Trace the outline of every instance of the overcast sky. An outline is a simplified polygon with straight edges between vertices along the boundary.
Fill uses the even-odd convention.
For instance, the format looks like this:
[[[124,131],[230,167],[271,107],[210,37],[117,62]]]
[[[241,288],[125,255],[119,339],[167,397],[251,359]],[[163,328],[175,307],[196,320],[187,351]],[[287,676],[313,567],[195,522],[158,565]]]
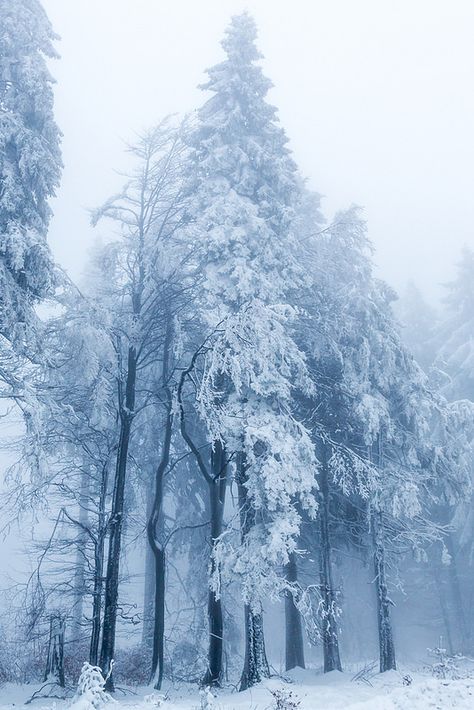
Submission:
[[[171,112],[187,112],[205,100],[197,85],[204,80],[204,69],[221,59],[220,39],[231,15],[247,8],[256,18],[265,71],[276,85],[268,97],[278,108],[299,165],[313,188],[326,196],[322,205],[327,215],[354,202],[364,206],[380,272],[397,289],[412,277],[429,297],[438,297],[441,283],[449,279],[462,244],[474,244],[474,89],[474,1],[464,0],[185,0],[42,0],[57,33],[63,38],[57,45],[62,58],[51,66],[57,81],[56,116],[64,135],[63,145],[65,169],[49,238],[57,259],[75,278],[79,278],[96,232],[89,227],[87,208],[96,207],[122,183],[115,171],[124,167],[123,145],[139,131]]]

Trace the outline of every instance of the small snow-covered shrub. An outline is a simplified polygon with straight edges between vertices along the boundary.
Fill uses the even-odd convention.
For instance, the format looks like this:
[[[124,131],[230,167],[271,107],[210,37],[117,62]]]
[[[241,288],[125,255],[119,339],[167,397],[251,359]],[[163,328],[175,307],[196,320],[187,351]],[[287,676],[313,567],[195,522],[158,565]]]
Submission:
[[[157,708],[162,707],[166,699],[166,695],[156,693],[152,693],[144,696],[144,702],[152,707]]]
[[[71,710],[100,710],[109,702],[115,702],[109,694],[104,689],[106,680],[103,676],[100,668],[93,666],[86,662],[83,665],[78,684],[77,691],[71,702]]]
[[[434,677],[443,680],[447,679],[452,680],[460,679],[459,669],[457,665],[457,657],[448,655],[447,650],[443,648],[440,639],[440,645],[433,649],[428,649],[428,652],[435,658],[435,662],[431,666],[431,671]]]
[[[214,710],[215,705],[214,704],[214,696],[211,691],[210,687],[206,687],[201,689],[200,694],[200,700],[201,702],[200,706],[201,710]]]
[[[293,691],[282,688],[282,689],[269,690],[274,699],[273,704],[273,710],[297,710],[300,706],[301,702],[298,697]]]

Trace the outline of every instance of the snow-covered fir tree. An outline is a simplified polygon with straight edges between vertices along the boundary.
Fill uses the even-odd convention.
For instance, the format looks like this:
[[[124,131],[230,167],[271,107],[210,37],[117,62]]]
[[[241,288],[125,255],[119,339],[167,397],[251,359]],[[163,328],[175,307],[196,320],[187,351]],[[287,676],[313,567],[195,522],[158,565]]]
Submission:
[[[57,56],[52,43],[56,38],[41,3],[37,0],[23,0],[16,2],[1,0],[0,5],[0,282],[0,331],[6,338],[23,341],[34,303],[51,292],[54,281],[53,263],[46,243],[47,230],[51,214],[49,201],[57,189],[61,172],[60,133],[53,117],[53,101],[52,80],[46,59]]]
[[[286,563],[296,543],[300,519],[295,500],[312,509],[316,462],[314,448],[306,430],[292,415],[291,395],[295,387],[310,389],[304,358],[291,335],[296,311],[290,304],[291,296],[304,281],[305,273],[296,256],[295,212],[301,197],[300,181],[275,109],[264,100],[271,84],[264,76],[258,62],[261,56],[255,45],[256,31],[254,20],[246,13],[233,18],[222,43],[226,59],[208,70],[209,80],[202,88],[213,93],[199,111],[192,139],[192,177],[189,185],[194,195],[191,232],[202,261],[202,321],[207,337],[203,369],[196,404],[205,423],[212,448],[221,447],[227,460],[232,458],[238,485],[241,520],[240,543],[228,536],[214,542],[218,563],[214,568],[212,594],[219,595],[219,574],[238,576],[243,591],[246,620],[246,656],[240,687],[250,686],[269,673],[264,647],[261,603],[266,594],[278,592],[277,567]]]
[[[403,587],[414,610],[426,607],[415,624],[446,634],[449,651],[473,653],[474,628],[469,610],[474,552],[473,459],[474,423],[474,254],[467,248],[449,290],[443,324],[411,284],[397,309],[395,292],[376,276],[367,226],[357,206],[337,213],[329,224],[321,215],[319,195],[310,193],[297,168],[275,108],[267,100],[272,85],[262,71],[255,23],[247,12],[232,18],[222,42],[222,60],[207,70],[202,107],[180,124],[169,118],[139,136],[128,151],[135,164],[123,187],[92,216],[108,233],[92,251],[80,289],[55,268],[47,244],[50,205],[60,176],[59,132],[53,117],[52,79],[48,71],[55,37],[39,0],[0,0],[0,420],[8,422],[10,402],[18,403],[26,424],[17,461],[9,468],[1,494],[2,529],[32,521],[28,550],[32,573],[25,584],[1,595],[0,685],[19,676],[38,681],[50,635],[45,676],[58,675],[59,685],[74,685],[85,660],[73,706],[92,708],[110,702],[114,684],[200,684],[202,707],[220,706],[221,685],[235,682],[242,691],[264,680],[254,699],[270,690],[275,706],[297,708],[300,698],[265,683],[286,645],[286,669],[305,668],[305,654],[329,672],[379,653],[379,671],[394,670],[403,654],[403,632],[415,646],[414,630],[393,609]],[[143,702],[160,707],[174,701],[167,695],[147,694]],[[35,308],[53,293],[55,308]],[[370,664],[352,680],[368,679]]]

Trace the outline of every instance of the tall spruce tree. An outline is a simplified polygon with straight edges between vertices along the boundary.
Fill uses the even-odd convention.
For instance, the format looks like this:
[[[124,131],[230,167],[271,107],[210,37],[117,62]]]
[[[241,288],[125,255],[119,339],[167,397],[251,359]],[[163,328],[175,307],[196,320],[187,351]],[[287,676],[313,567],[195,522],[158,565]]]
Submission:
[[[222,634],[215,635],[215,616],[220,614],[220,572],[237,574],[242,585],[245,605],[245,659],[240,688],[247,688],[270,674],[264,647],[262,598],[275,589],[275,568],[288,562],[288,555],[294,548],[300,520],[294,502],[297,497],[310,506],[315,464],[314,448],[306,431],[292,416],[291,396],[294,386],[309,387],[304,358],[292,338],[292,321],[295,315],[290,296],[303,282],[306,274],[296,257],[298,242],[293,226],[301,192],[296,167],[287,148],[287,138],[276,117],[276,109],[264,101],[271,84],[257,63],[261,55],[255,46],[256,26],[247,13],[233,18],[222,43],[226,59],[208,70],[209,80],[202,88],[213,93],[200,110],[193,138],[193,175],[190,186],[194,195],[192,234],[201,257],[203,278],[202,321],[208,335],[197,406],[206,424],[214,458],[220,460],[213,481],[220,482],[223,463],[231,458],[238,486],[241,527],[239,543],[219,545],[218,527],[213,529],[213,565],[209,607],[210,643],[208,682],[218,683],[222,668]]]

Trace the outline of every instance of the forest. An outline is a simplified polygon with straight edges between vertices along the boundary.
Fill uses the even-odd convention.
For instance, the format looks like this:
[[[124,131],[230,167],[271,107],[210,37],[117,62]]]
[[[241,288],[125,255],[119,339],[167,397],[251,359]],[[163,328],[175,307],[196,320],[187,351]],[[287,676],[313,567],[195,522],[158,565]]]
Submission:
[[[147,688],[142,707],[316,709],[348,706],[352,686],[359,707],[382,708],[360,694],[389,677],[393,693],[416,693],[386,708],[423,709],[430,693],[452,690],[459,706],[469,708],[474,692],[474,505],[474,252],[468,245],[453,257],[455,277],[444,284],[441,304],[427,302],[414,282],[399,294],[378,275],[363,209],[352,203],[328,219],[289,148],[287,135],[267,95],[273,84],[262,70],[256,23],[247,11],[231,17],[221,43],[221,61],[207,69],[201,103],[184,115],[146,117],[149,128],[136,134],[125,150],[129,166],[121,189],[89,214],[99,233],[80,282],[71,278],[48,247],[48,230],[62,173],[61,132],[55,120],[53,84],[57,38],[40,0],[0,0],[0,530],[7,541],[24,536],[24,554],[13,577],[0,560],[0,703],[18,704],[15,687],[26,689],[21,699],[43,707],[59,700],[78,710],[98,710],[108,702],[137,703],[137,688]],[[317,704],[318,685],[301,698],[302,687],[338,673],[350,684],[344,704]]]

